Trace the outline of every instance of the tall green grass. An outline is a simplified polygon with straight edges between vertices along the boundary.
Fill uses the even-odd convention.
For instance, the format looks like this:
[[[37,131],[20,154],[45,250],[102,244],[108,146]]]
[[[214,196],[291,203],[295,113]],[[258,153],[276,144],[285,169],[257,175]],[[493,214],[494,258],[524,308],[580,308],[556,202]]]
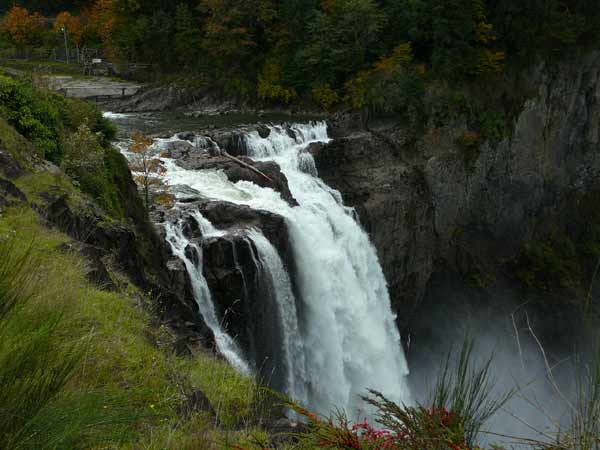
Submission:
[[[172,349],[176,338],[166,326],[155,326],[143,306],[148,300],[119,271],[110,271],[121,292],[100,291],[85,280],[85,261],[78,256],[63,250],[68,238],[41,225],[36,214],[28,208],[3,210],[0,219],[0,449],[23,450],[128,449],[171,450],[220,449],[237,442],[249,433],[259,433],[261,412],[257,385],[253,380],[240,375],[226,363],[208,352],[200,352],[191,357],[177,356]],[[189,395],[197,390],[204,392],[213,406],[216,417],[200,410],[183,417],[178,411]]]
[[[101,408],[109,400],[105,393],[80,392],[76,397],[66,388],[76,374],[88,347],[90,336],[82,336],[69,342],[60,337],[65,325],[60,305],[45,305],[35,299],[44,296],[43,287],[39,284],[42,267],[32,252],[32,244],[20,242],[17,236],[11,235],[0,240],[0,448],[13,450],[30,449],[34,450],[83,448],[83,444],[104,441],[112,434],[106,430],[118,423],[130,423],[138,415],[125,414],[122,407],[108,410]],[[99,430],[103,430],[103,436],[98,435]],[[115,435],[108,440],[115,441]]]

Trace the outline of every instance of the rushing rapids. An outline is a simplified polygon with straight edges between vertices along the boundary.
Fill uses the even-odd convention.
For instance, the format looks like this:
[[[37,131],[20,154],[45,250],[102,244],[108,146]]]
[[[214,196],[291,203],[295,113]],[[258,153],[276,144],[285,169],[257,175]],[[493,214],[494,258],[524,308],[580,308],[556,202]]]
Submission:
[[[313,158],[306,148],[311,143],[329,141],[325,122],[286,127],[271,126],[268,138],[262,138],[258,132],[247,132],[244,136],[248,156],[256,160],[276,162],[287,178],[290,190],[300,206],[291,206],[273,189],[258,186],[248,181],[230,182],[223,172],[215,170],[188,170],[178,166],[176,159],[162,158],[166,170],[165,181],[169,186],[183,185],[214,201],[224,201],[283,216],[288,229],[294,264],[293,273],[285,267],[277,251],[258,229],[246,230],[245,236],[252,244],[253,257],[273,291],[281,350],[273,357],[281,368],[278,383],[288,395],[318,412],[327,413],[336,408],[345,410],[354,418],[368,413],[360,397],[370,388],[383,393],[391,399],[400,402],[410,402],[410,396],[406,382],[408,371],[388,294],[386,282],[375,251],[367,236],[355,219],[354,211],[344,206],[340,194],[318,178]],[[180,224],[166,224],[167,237],[175,255],[183,260],[193,282],[194,292],[201,314],[214,333],[219,350],[234,365],[243,371],[257,370],[258,361],[248,361],[233,337],[227,335],[220,325],[202,269],[201,245],[191,244],[197,254],[196,263],[185,253],[188,245]],[[194,216],[205,240],[219,232],[197,212]],[[159,147],[172,139],[156,142]]]

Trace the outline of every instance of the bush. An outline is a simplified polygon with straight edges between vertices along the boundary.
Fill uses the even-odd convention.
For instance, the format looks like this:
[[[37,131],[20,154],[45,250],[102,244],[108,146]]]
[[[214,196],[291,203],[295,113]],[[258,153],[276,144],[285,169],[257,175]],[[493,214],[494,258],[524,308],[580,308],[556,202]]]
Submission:
[[[279,65],[272,63],[270,63],[265,65],[262,73],[258,76],[257,93],[259,99],[265,100],[280,101],[287,104],[298,95],[293,88],[287,88],[283,86],[281,78],[281,69]]]
[[[98,133],[93,133],[86,124],[81,124],[76,131],[67,137],[64,142],[64,153],[63,160],[61,165],[65,172],[76,177],[79,173],[86,172],[96,172],[102,168],[104,151],[99,141],[101,137]]]
[[[62,157],[62,149],[60,145],[60,111],[57,105],[57,95],[34,91],[31,87],[7,77],[0,76],[0,114],[24,136],[29,139],[39,149],[46,159],[58,164]]]
[[[116,129],[110,121],[104,118],[99,110],[94,106],[79,100],[67,99],[60,95],[39,89],[34,89],[29,85],[5,76],[0,76],[0,116],[4,118],[21,134],[32,142],[44,158],[56,164],[61,164],[63,156],[63,142],[65,135],[76,130],[83,124],[87,124],[92,132],[101,133],[100,144],[106,147],[116,135]]]
[[[373,390],[364,400],[376,409],[376,420],[380,426],[375,426],[366,420],[356,423],[351,422],[342,412],[328,419],[321,418],[293,402],[287,402],[288,407],[307,421],[307,431],[293,437],[299,441],[295,448],[301,449],[358,450],[477,450],[475,440],[483,425],[511,399],[513,391],[497,396],[491,394],[494,384],[490,374],[491,358],[478,367],[474,367],[472,342],[467,338],[456,361],[448,357],[441,371],[429,406],[422,405],[410,406],[396,404]],[[253,442],[233,446],[237,450],[243,450],[268,448],[268,442],[256,438]]]
[[[311,95],[312,99],[316,105],[326,110],[330,110],[333,106],[339,103],[340,99],[338,93],[327,84],[322,85],[315,86],[311,91]]]
[[[468,131],[464,131],[456,140],[455,142],[459,147],[462,151],[463,156],[465,164],[468,168],[472,168],[474,164],[479,156],[480,152],[481,141],[481,137],[478,132]]]

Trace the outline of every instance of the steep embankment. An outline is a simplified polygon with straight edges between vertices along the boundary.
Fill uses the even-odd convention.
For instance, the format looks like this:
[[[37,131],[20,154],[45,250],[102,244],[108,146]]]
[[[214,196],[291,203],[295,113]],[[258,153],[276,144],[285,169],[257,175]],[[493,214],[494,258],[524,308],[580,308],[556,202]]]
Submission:
[[[484,88],[501,90],[493,95],[498,102],[485,105],[492,112],[496,109],[508,120],[507,133],[499,139],[486,139],[471,127],[469,114],[458,106],[445,109],[438,96],[426,99],[427,115],[421,129],[392,121],[372,124],[368,131],[352,116],[339,116],[332,120],[332,130],[338,140],[315,151],[319,172],[323,179],[341,191],[349,204],[355,205],[378,250],[390,287],[390,292],[404,330],[420,329],[422,337],[439,327],[442,334],[480,308],[504,304],[505,312],[526,301],[544,313],[539,323],[550,325],[549,337],[573,332],[572,319],[578,315],[598,254],[600,147],[599,132],[600,54],[595,52],[582,56],[574,56],[556,65],[540,65]],[[474,95],[489,96],[482,91]]]
[[[169,262],[166,245],[150,223],[124,158],[119,152],[101,141],[109,131],[96,108],[43,91],[30,91],[28,85],[0,77],[0,89],[4,93],[0,109],[0,363],[0,396],[4,399],[0,417],[0,447],[31,449],[82,448],[216,448],[244,441],[246,435],[266,436],[257,426],[280,412],[278,408],[263,409],[264,399],[253,380],[242,376],[204,347],[213,339],[198,313],[187,275]],[[31,125],[21,134],[8,122],[28,110]],[[53,147],[40,139],[50,118],[60,146]],[[63,151],[60,167],[45,159],[45,148]],[[85,126],[69,121],[76,116]],[[64,109],[54,115],[56,103]]]

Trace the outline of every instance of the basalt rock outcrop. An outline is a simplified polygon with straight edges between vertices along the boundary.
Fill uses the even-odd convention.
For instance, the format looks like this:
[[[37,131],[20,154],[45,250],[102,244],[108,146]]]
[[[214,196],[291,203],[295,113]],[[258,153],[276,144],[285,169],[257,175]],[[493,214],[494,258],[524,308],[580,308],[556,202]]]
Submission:
[[[284,368],[274,366],[281,351],[281,332],[277,315],[278,308],[275,290],[262,264],[258,250],[245,233],[250,229],[259,229],[278,251],[284,261],[293,266],[289,245],[287,227],[282,217],[272,213],[226,202],[199,201],[189,202],[170,212],[172,221],[184,221],[182,230],[191,244],[185,249],[187,257],[203,270],[204,277],[210,290],[217,318],[229,335],[234,337],[258,372],[281,381]],[[200,212],[220,233],[215,236],[203,236],[202,231],[193,215],[194,211]]]
[[[441,124],[429,119],[419,137],[405,124],[391,121],[376,123],[365,129],[356,115],[339,115],[330,122],[330,134],[337,139],[328,145],[313,148],[320,176],[329,184],[342,192],[347,203],[357,207],[362,221],[379,253],[402,329],[410,329],[425,313],[422,308],[452,300],[459,286],[476,302],[484,298],[499,297],[500,285],[509,285],[510,296],[518,299],[524,285],[511,274],[511,261],[518,260],[528,242],[547,239],[558,231],[570,235],[581,233],[572,217],[577,214],[581,197],[600,191],[600,53],[595,52],[582,56],[574,56],[555,67],[537,66],[519,77],[519,92],[527,92],[507,137],[496,143],[485,141],[473,152],[467,152],[459,143],[459,137],[468,131],[466,118],[448,118]],[[507,97],[515,86],[507,82]],[[565,298],[573,293],[559,292]]]

